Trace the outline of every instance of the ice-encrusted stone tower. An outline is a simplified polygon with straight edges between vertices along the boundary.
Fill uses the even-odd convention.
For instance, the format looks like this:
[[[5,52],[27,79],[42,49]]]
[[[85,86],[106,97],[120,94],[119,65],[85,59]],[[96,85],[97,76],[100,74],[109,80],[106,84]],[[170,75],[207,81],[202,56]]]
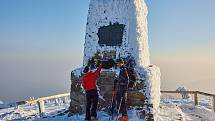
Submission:
[[[84,54],[83,67],[73,70],[71,74],[71,101],[69,110],[71,114],[82,113],[85,111],[85,99],[84,94],[81,83],[81,79],[83,75],[82,71],[84,66],[88,65],[92,58],[99,60],[107,61],[111,60],[115,60],[119,58],[123,58],[126,62],[130,62],[130,60],[135,63],[134,70],[136,77],[136,81],[133,89],[128,91],[128,104],[131,108],[135,107],[139,107],[139,117],[149,121],[157,120],[157,112],[159,108],[160,98],[160,75],[161,77],[160,69],[154,65],[150,64],[149,54],[148,39],[147,16],[148,12],[147,7],[144,0],[90,0],[86,29],[86,32],[84,48]],[[118,78],[117,72],[116,72],[114,67],[110,66],[107,68],[103,69],[97,81],[98,87],[100,91],[99,110],[105,110],[106,107],[111,104],[111,99],[113,84],[115,79]]]
[[[113,53],[114,58],[122,57],[126,57],[130,55],[134,57],[138,66],[148,66],[150,63],[149,56],[148,39],[147,16],[148,12],[146,4],[143,0],[91,0],[90,5],[87,25],[86,29],[86,33],[84,53],[84,64],[85,66],[88,60],[94,56],[98,52],[102,54],[108,51]]]

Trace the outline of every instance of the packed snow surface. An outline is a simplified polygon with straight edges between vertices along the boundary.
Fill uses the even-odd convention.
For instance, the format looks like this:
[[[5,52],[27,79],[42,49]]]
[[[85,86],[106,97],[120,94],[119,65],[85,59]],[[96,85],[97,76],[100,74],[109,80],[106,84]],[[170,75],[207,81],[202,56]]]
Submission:
[[[37,121],[84,121],[85,115],[83,114],[73,116],[69,117],[68,116],[65,112],[69,105],[69,101],[64,102],[60,101],[48,101],[45,103],[46,109],[45,116],[41,119],[38,115],[38,109],[37,105],[26,105],[20,106],[16,108],[2,109],[0,111],[0,121],[9,121],[7,120],[16,121],[26,121],[30,120]],[[215,113],[209,108],[208,107],[208,101],[205,100],[201,101],[199,106],[194,106],[194,102],[190,100],[186,100],[166,99],[161,99],[161,104],[159,109],[157,121],[215,121]],[[133,108],[128,111],[129,119],[129,121],[142,121],[144,120],[140,119],[137,113],[138,112],[138,108]],[[99,112],[98,113],[98,121],[108,121],[110,117],[109,116],[106,112],[101,111]]]

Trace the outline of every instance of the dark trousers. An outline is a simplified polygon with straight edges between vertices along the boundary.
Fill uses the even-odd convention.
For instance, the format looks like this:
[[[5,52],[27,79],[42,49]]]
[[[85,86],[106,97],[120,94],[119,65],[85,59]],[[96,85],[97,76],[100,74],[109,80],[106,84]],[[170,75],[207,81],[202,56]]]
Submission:
[[[97,115],[97,111],[96,113],[98,101],[98,94],[97,90],[88,90],[90,91],[86,91],[86,102],[87,100],[86,105],[86,116],[85,120],[91,120],[91,116],[95,117],[96,119]]]
[[[127,87],[123,85],[121,86],[122,85],[118,85],[116,89],[116,94],[114,99],[114,103],[112,108],[112,112],[118,113],[119,110],[119,113],[122,113],[122,116],[127,116]]]
[[[127,116],[127,93],[124,91],[120,92],[117,92],[116,94],[117,108],[117,109],[121,109],[119,111],[119,113],[122,113],[122,116]],[[121,104],[121,108],[120,106]]]

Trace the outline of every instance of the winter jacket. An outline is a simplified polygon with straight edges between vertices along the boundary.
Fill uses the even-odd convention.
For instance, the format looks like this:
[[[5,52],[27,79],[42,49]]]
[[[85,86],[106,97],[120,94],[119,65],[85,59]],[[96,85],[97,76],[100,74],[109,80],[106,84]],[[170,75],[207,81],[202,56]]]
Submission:
[[[118,80],[116,80],[118,81],[114,83],[116,83],[118,89],[116,90],[119,91],[123,91],[123,92],[127,90],[129,81],[129,78],[127,68],[125,66],[121,66],[123,67],[120,67],[120,71]]]
[[[92,90],[96,90],[96,81],[99,74],[102,68],[102,66],[100,65],[95,72],[90,71],[90,72],[85,73],[83,77],[82,82],[83,87],[85,90],[86,91]]]

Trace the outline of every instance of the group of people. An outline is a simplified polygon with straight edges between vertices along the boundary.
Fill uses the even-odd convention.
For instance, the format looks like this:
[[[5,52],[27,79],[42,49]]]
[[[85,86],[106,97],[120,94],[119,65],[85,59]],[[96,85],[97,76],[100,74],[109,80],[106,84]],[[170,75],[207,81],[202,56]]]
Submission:
[[[126,102],[127,98],[127,92],[128,88],[131,83],[129,83],[130,79],[128,78],[134,78],[134,75],[130,74],[123,59],[118,59],[116,65],[119,70],[120,68],[120,71],[118,77],[114,82],[114,86],[112,100],[111,108],[110,108],[113,118],[115,113],[117,116],[118,120],[123,121],[128,121],[127,106]],[[97,67],[93,64],[89,64],[91,65],[86,66],[83,71],[84,74],[82,79],[82,83],[84,90],[85,88],[86,96],[86,115],[85,120],[88,121],[96,121],[97,119],[97,114],[96,109],[97,111],[98,97],[98,93],[96,83],[96,81],[100,73],[102,68],[102,64],[99,65],[99,67]]]

